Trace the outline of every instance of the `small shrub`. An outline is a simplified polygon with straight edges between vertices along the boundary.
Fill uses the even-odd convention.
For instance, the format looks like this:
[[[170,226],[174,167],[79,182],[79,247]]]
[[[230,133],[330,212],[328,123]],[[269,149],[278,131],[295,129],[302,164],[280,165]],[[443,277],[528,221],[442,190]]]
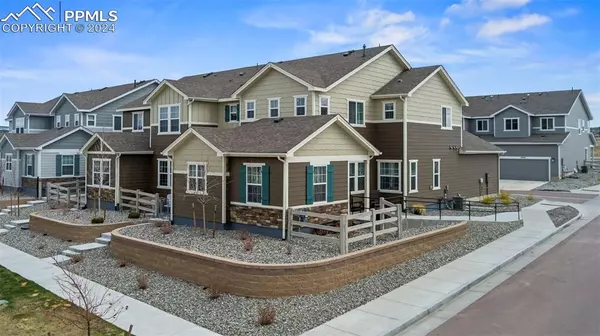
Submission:
[[[535,200],[535,197],[531,194],[530,194],[526,196],[526,200],[531,202]]]
[[[91,223],[93,224],[97,224],[104,223],[104,218],[102,217],[94,217],[91,219]]]
[[[127,266],[127,262],[124,260],[120,260],[118,265],[121,269],[122,268],[126,266]]]
[[[510,193],[507,192],[503,190],[501,190],[499,194],[499,196],[501,200],[508,199],[510,200],[511,196]]]
[[[72,264],[75,264],[80,262],[83,261],[83,256],[80,254],[75,255],[71,256],[70,260]]]
[[[148,279],[146,275],[140,275],[137,278],[138,289],[144,290],[148,288],[149,286]]]
[[[275,321],[276,316],[276,312],[275,308],[269,305],[264,307],[259,310],[258,324],[261,325],[269,325],[274,323]]]
[[[247,239],[246,241],[245,239],[243,245],[245,250],[247,251],[251,251],[253,248],[253,244],[251,239]]]
[[[164,223],[160,228],[160,230],[164,235],[172,233],[173,229],[171,224],[169,223]]]
[[[422,204],[416,204],[412,206],[413,214],[418,215],[424,215],[425,213],[425,206]]]
[[[249,239],[249,232],[246,230],[242,230],[240,233],[240,239],[245,241]]]
[[[493,196],[487,195],[488,196],[484,196],[481,202],[488,205],[493,203],[495,202],[495,198]]]
[[[140,216],[140,212],[135,211],[133,212],[129,212],[128,217],[128,218],[133,219],[139,219],[141,215]]]
[[[510,205],[512,201],[511,200],[510,198],[506,199],[508,198],[503,198],[502,197],[501,202],[506,206]]]

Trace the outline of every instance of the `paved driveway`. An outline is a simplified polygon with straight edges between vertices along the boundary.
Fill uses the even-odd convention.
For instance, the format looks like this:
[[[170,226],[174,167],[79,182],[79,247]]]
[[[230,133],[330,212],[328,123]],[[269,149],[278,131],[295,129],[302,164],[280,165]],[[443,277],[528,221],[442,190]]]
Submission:
[[[500,180],[500,190],[510,190],[527,191],[532,190],[548,182],[540,181],[531,181],[511,180]]]
[[[563,192],[545,191],[531,191],[509,190],[508,189],[504,190],[511,194],[520,195],[534,195],[549,201],[565,202],[568,203],[582,204],[594,198],[598,197],[598,194],[584,193]]]

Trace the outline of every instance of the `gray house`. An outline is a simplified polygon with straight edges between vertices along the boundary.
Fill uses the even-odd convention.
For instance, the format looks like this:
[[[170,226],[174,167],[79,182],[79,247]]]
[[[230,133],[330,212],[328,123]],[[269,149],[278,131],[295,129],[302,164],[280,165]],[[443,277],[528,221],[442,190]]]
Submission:
[[[592,113],[581,90],[566,90],[560,91],[501,94],[467,97],[470,106],[463,108],[464,129],[501,148],[507,152],[501,158],[500,179],[546,181],[563,178],[564,174],[578,170],[585,164],[585,160],[591,159],[596,141],[590,130],[590,122],[593,118]]]
[[[43,103],[27,102],[16,102],[9,111],[6,119],[10,133],[38,133],[52,128],[53,122],[53,117],[49,113],[53,106],[56,104],[60,97],[56,97]]]

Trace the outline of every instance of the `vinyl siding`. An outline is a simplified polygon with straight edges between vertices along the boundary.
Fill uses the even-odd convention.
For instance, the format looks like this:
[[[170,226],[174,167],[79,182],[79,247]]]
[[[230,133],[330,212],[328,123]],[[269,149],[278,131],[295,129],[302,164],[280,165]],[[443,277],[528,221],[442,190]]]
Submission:
[[[554,131],[545,130],[541,130],[541,117],[535,117],[531,116],[531,123],[532,129],[531,134],[536,134],[559,133],[563,133],[569,130],[565,130],[565,117],[561,116],[551,117],[554,118]]]
[[[38,153],[39,158],[41,161],[41,167],[40,178],[52,178],[57,177],[56,170],[56,157],[58,154],[69,155],[79,155],[80,161],[79,176],[85,176],[86,172],[86,160],[84,155],[79,154],[75,154],[75,151],[63,152],[56,151],[50,152],[43,151]]]
[[[365,101],[365,120],[381,120],[381,101],[370,100],[370,96],[386,84],[405,69],[403,67],[390,52],[387,53],[335,87],[328,92],[321,94],[330,96],[331,113],[336,113],[341,115],[348,119],[348,103],[347,99],[361,100]],[[316,106],[318,110],[318,98]]]
[[[183,96],[182,96],[175,91],[169,87],[165,85],[157,95],[152,99],[151,104],[151,125],[158,125],[158,105],[171,105],[178,104],[180,107],[180,123],[187,123],[187,103]]]
[[[120,173],[120,187],[127,189],[136,190],[138,189],[147,193],[150,188],[150,177],[152,173],[151,169],[152,165],[152,155],[121,155],[119,159],[120,163],[119,171]]]
[[[347,155],[367,155],[368,153],[366,149],[340,126],[337,124],[333,124],[318,135],[298,150],[295,154],[297,156],[324,156]]]
[[[209,123],[218,124],[219,113],[218,108],[219,103],[201,102],[193,102],[191,105],[191,122],[194,123],[202,123],[200,124]]]
[[[229,167],[230,175],[229,182],[227,186],[229,202],[239,202],[239,192],[240,186],[239,175],[240,167],[245,163],[263,163],[269,166],[270,172],[269,188],[270,196],[270,205],[275,206],[283,206],[283,189],[282,185],[283,179],[283,163],[275,158],[246,158],[232,157],[228,159],[229,161]]]
[[[561,145],[560,154],[567,171],[571,171],[578,166],[582,166],[585,159],[584,148],[588,147],[593,144],[589,134],[584,130],[579,135],[578,124],[578,119],[589,120],[580,96],[575,102],[566,120],[567,126],[572,128],[566,130],[570,132],[570,134],[563,145]],[[593,148],[588,149],[590,157]]]
[[[569,127],[573,127],[578,128],[578,119],[590,120],[586,112],[580,97],[578,97],[568,115],[566,121],[566,125]],[[575,129],[572,129],[571,132],[579,132]]]
[[[502,156],[511,157],[549,157],[554,159],[554,162],[551,163],[551,177],[555,178],[558,176],[559,168],[558,169],[559,163],[557,162],[558,158],[558,145],[496,145],[507,152]],[[571,161],[563,157],[569,154],[562,150],[561,150],[561,156],[565,160],[565,164]],[[583,150],[582,148],[579,154],[583,157]],[[571,169],[574,167],[573,165]]]
[[[222,157],[218,157],[215,151],[195,136],[190,134],[176,150],[174,153],[174,171],[178,172],[187,172],[188,167],[187,166],[188,162],[204,162],[208,163],[208,172],[222,172]]]
[[[122,112],[123,116],[123,131],[127,131],[128,132],[132,131],[133,119],[132,120],[134,112],[135,113],[142,112],[143,114],[143,126],[146,127],[150,127],[150,110],[146,110],[142,111],[132,111]]]
[[[66,99],[62,98],[57,109],[53,113],[55,117],[53,118],[52,123],[52,128],[54,128],[56,124],[56,119],[59,115],[61,119],[61,126],[64,126],[65,116],[65,115],[69,115],[70,120],[71,124],[74,120],[74,114],[78,113],[76,108]]]
[[[31,116],[27,119],[29,119],[29,125],[30,133],[34,133],[41,132],[41,130],[47,130],[53,128],[53,118],[49,117],[39,117]],[[73,121],[71,118],[71,122]]]
[[[494,121],[493,117],[488,119],[464,119],[465,121],[465,130],[473,134],[480,135],[493,135],[494,131]],[[488,120],[488,130],[487,132],[483,131],[477,131],[477,121],[480,120]]]
[[[462,104],[452,91],[450,86],[442,77],[439,72],[426,82],[414,93],[412,97],[408,98],[408,110],[407,112],[409,121],[414,122],[434,123],[441,126],[441,106],[448,106],[452,108],[452,121],[453,127],[459,128],[462,124]]]
[[[157,126],[151,126],[151,133],[150,138],[151,144],[151,148],[154,152],[152,160],[152,166],[150,178],[150,184],[151,192],[158,193],[163,197],[170,193],[170,189],[157,188],[158,183],[157,180],[158,165],[157,160],[167,158],[160,153],[180,136],[177,134],[168,134],[158,135],[157,132],[158,129]],[[187,129],[187,125],[181,125],[181,132],[184,133]]]
[[[225,107],[228,105],[233,104],[237,104],[237,102],[229,102],[227,103],[218,103],[217,111],[218,127],[221,128],[233,128],[239,126],[239,122],[227,122],[225,119]],[[241,110],[245,107],[241,106],[240,108]]]
[[[508,108],[508,109],[500,113],[494,117],[495,121],[494,122],[495,132],[494,136],[497,138],[508,137],[528,137],[530,132],[530,118],[528,115],[513,108]],[[504,131],[505,123],[505,118],[519,118],[519,131]]]
[[[174,206],[173,211],[174,217],[193,218],[195,216],[198,227],[202,228],[204,216],[202,204],[196,201],[199,199],[193,195],[186,194],[187,182],[187,176],[184,174],[174,174],[174,193],[175,197],[173,201]],[[205,218],[209,229],[211,229],[209,222],[221,223],[222,193],[220,181],[221,176],[208,176],[207,184],[209,195],[215,198],[205,204],[206,214]]]
[[[19,186],[21,174],[20,173],[20,167],[18,157],[19,151],[12,149],[9,143],[5,141],[0,148],[1,160],[2,165],[0,170],[1,174],[2,180],[3,185],[10,186]],[[12,154],[12,171],[5,171],[5,154]]]
[[[80,130],[68,136],[46,146],[45,149],[79,149],[90,139],[91,135],[85,132]]]
[[[310,163],[289,163],[289,182],[288,186],[289,200],[289,205],[291,206],[306,205],[306,168]],[[334,178],[333,186],[334,184],[333,196],[334,201],[342,201],[348,199],[348,161],[332,161]]]
[[[21,174],[22,176],[26,176],[26,155],[30,154],[35,155],[33,164],[34,166],[34,173],[33,177],[38,176],[37,168],[37,162],[38,158],[36,154],[38,154],[36,152],[29,150],[25,151],[21,151],[20,153],[21,159],[22,157]]]

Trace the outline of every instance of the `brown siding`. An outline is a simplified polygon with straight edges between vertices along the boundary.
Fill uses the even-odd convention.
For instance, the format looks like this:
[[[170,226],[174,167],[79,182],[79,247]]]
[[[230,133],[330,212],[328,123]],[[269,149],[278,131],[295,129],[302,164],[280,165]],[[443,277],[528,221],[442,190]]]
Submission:
[[[289,163],[289,206],[306,205],[306,168],[310,163]],[[348,200],[348,161],[337,161],[331,163],[334,167],[334,201]]]
[[[186,190],[187,186],[186,181],[187,176],[184,174],[174,174],[173,178],[174,204],[173,213],[175,217],[193,218],[193,209],[192,204],[194,204],[196,218],[198,225],[201,225],[203,216],[201,199],[196,195],[186,194]],[[207,184],[208,186],[208,194],[216,199],[207,202],[205,207],[206,211],[206,220],[211,222],[215,221],[218,223],[221,222],[221,197],[222,193],[221,186],[221,176],[208,176]],[[215,219],[215,205],[216,207],[216,221]],[[208,201],[209,198],[204,199]]]
[[[161,158],[162,159],[167,158],[160,153],[181,135],[180,134],[172,135],[158,135],[157,132],[158,129],[157,126],[151,126],[151,148],[154,152],[152,160],[152,167],[150,171],[150,183],[149,187],[152,193],[159,193],[163,197],[170,193],[170,189],[165,189],[157,188],[158,183],[157,179],[158,163],[157,159]],[[181,134],[187,130],[187,125],[181,124]]]
[[[337,161],[330,163],[333,165],[334,173],[334,184],[333,197],[334,201],[348,200],[348,161]]]
[[[86,162],[87,166],[86,173],[87,171],[87,184],[92,186],[93,182],[92,166],[94,158],[109,159],[111,160],[110,171],[110,186],[113,187],[115,186],[115,155],[107,154],[97,155],[99,154],[88,154]]]
[[[229,159],[229,169],[230,175],[229,182],[227,187],[229,191],[228,195],[229,201],[235,202],[239,202],[239,175],[240,167],[245,163],[264,163],[269,166],[270,172],[269,191],[270,189],[270,205],[275,206],[283,206],[283,188],[282,184],[283,178],[283,163],[276,158],[245,158],[233,157]]]
[[[135,190],[138,189],[147,193],[150,189],[150,181],[152,162],[152,155],[122,155],[120,158],[120,185],[122,188]]]
[[[394,123],[366,123],[366,127],[362,128],[355,128],[362,135],[382,153],[381,155],[373,158],[370,163],[370,190],[374,191],[377,190],[377,171],[377,160],[402,160],[403,144],[403,123],[399,122]],[[376,195],[371,192],[372,197]]]
[[[126,128],[131,128],[132,126],[132,114],[134,113],[141,112],[143,111],[127,111],[122,113],[123,115],[123,127]],[[142,112],[144,112],[143,121],[143,126],[145,127],[149,127],[150,125],[150,110],[146,110]],[[123,130],[126,132],[130,132],[132,130]]]

